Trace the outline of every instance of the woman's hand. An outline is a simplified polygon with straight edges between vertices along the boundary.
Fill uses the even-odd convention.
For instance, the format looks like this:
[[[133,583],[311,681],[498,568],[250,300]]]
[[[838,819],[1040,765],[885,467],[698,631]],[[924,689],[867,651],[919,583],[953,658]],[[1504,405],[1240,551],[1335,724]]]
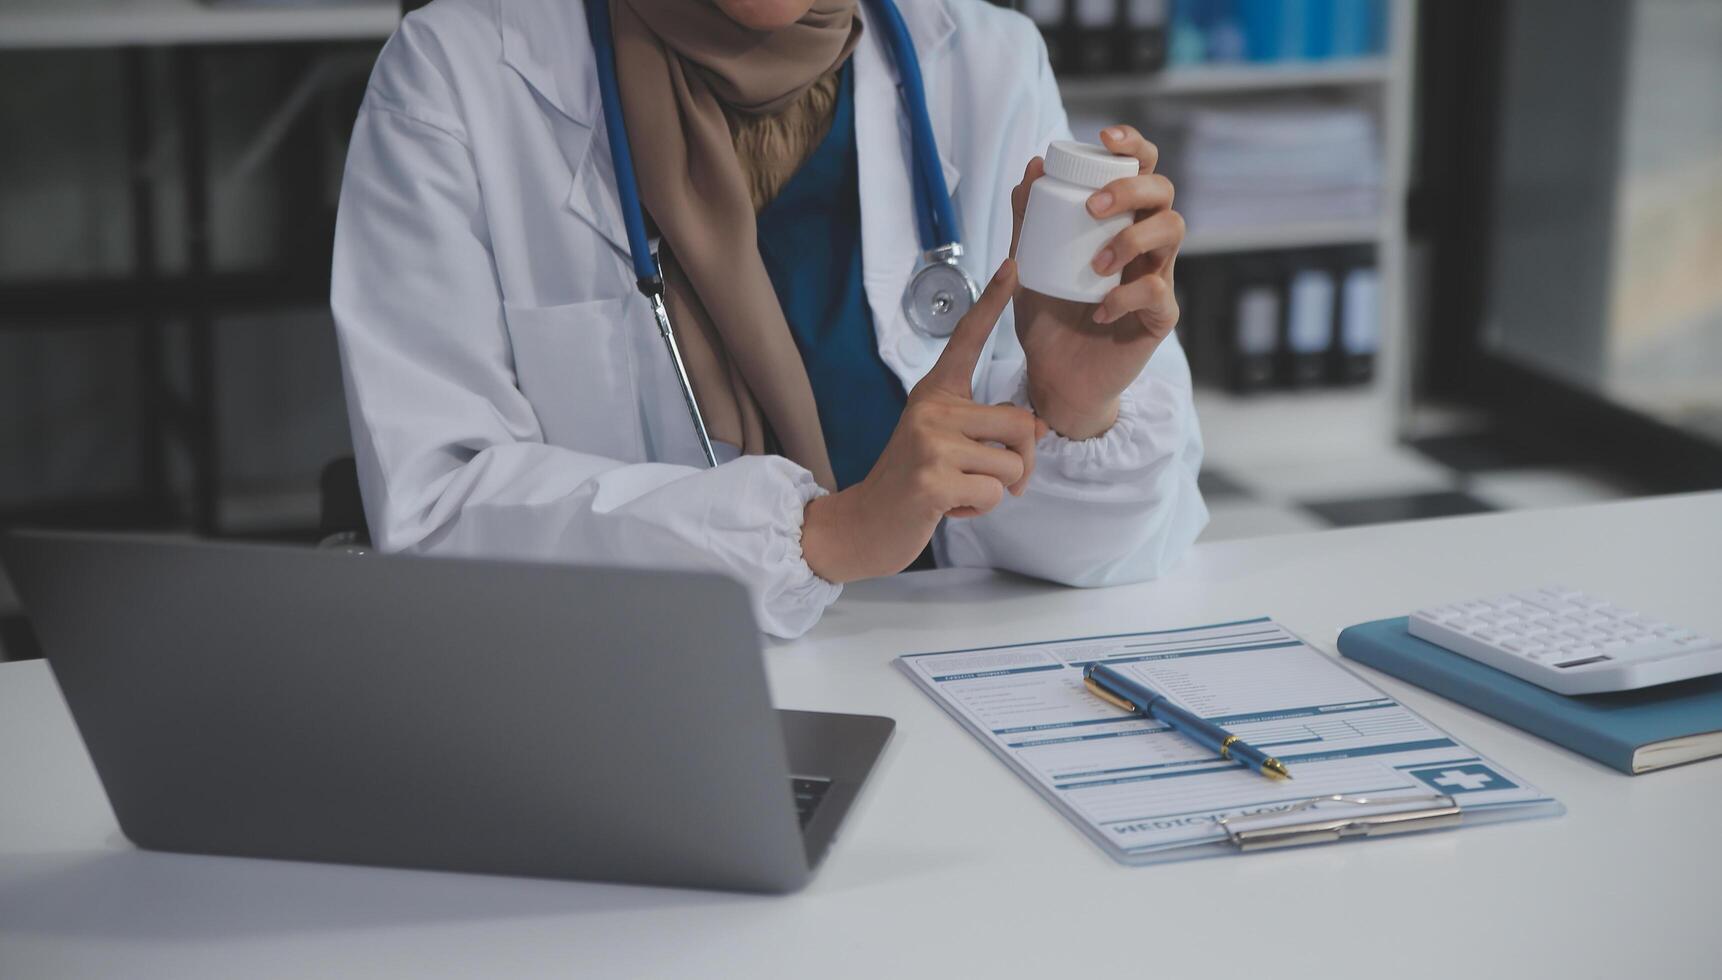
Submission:
[[[911,564],[927,544],[942,517],[974,517],[996,508],[1006,491],[1020,495],[1034,467],[1034,445],[1044,431],[1030,412],[1012,405],[978,405],[972,399],[971,378],[986,341],[1017,285],[1014,261],[1006,259],[972,309],[959,322],[935,366],[909,394],[902,416],[879,460],[862,482],[835,494],[814,499],[805,508],[802,535],[803,557],[818,576],[836,583],[896,573]]]
[[[1141,372],[1155,350],[1176,325],[1179,314],[1173,291],[1174,260],[1185,235],[1184,220],[1173,208],[1173,186],[1166,177],[1154,173],[1159,151],[1131,126],[1113,126],[1100,133],[1107,150],[1139,160],[1139,175],[1116,180],[1088,197],[1088,211],[1097,218],[1132,212],[1136,220],[1091,258],[1094,271],[1105,276],[1122,270],[1122,281],[1096,305],[1056,299],[1024,289],[1015,297],[1016,329],[1027,359],[1029,398],[1038,415],[1057,432],[1071,439],[1087,439],[1104,433],[1116,420],[1120,394]],[[1016,221],[1011,253],[1013,257],[1031,184],[1044,173],[1043,160],[1035,157],[1011,197]]]

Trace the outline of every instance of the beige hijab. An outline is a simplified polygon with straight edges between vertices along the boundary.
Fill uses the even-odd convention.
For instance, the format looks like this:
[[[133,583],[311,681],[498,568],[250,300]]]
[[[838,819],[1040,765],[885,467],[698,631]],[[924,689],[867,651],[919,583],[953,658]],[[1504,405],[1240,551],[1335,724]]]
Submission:
[[[665,241],[666,300],[693,386],[713,438],[737,445],[749,455],[767,452],[768,433],[781,453],[810,470],[821,486],[836,488],[808,376],[758,251],[752,179],[738,156],[731,119],[772,115],[795,103],[846,59],[860,38],[855,0],[818,0],[796,24],[768,34],[732,22],[711,0],[611,0],[619,88],[643,204]]]

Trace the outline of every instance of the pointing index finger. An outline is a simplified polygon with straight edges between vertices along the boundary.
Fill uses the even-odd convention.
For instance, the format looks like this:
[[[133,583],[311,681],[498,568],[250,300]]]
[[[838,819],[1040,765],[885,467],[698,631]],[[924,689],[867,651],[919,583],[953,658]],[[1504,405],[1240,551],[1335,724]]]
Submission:
[[[974,370],[993,329],[1013,295],[1016,285],[1016,266],[1014,260],[1007,258],[995,273],[975,304],[959,321],[939,358],[925,379],[941,389],[968,397]]]

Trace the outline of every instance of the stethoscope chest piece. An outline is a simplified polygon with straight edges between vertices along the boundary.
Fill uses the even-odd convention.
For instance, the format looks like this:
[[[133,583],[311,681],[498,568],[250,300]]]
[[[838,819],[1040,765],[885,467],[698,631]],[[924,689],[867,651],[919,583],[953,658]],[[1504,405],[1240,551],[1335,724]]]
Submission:
[[[951,336],[960,320],[980,297],[976,281],[957,263],[963,253],[961,244],[951,243],[924,253],[911,276],[902,301],[903,311],[912,328],[927,336],[941,338]]]

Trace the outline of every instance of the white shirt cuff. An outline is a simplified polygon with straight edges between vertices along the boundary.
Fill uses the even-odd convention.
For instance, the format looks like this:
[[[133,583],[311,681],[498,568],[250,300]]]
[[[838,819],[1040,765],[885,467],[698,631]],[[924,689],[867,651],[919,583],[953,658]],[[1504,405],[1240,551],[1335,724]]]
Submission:
[[[1184,444],[1187,421],[1181,418],[1189,399],[1158,397],[1145,387],[1169,382],[1145,374],[1121,393],[1118,417],[1110,428],[1096,437],[1075,441],[1050,430],[1037,444],[1035,478],[1048,477],[1075,484],[1117,484],[1137,474],[1145,474],[1162,466]],[[1033,412],[1025,375],[1013,395],[1012,402]]]
[[[761,550],[752,555],[734,555],[735,564],[744,568],[751,565],[758,569],[756,580],[749,582],[761,628],[774,636],[789,638],[800,636],[817,623],[824,609],[838,598],[842,587],[819,577],[805,561],[801,540],[806,503],[827,493],[807,470],[782,457],[745,457],[723,465],[757,470],[748,482],[754,485],[737,488],[743,500],[758,500],[765,522],[763,527],[714,529],[728,532],[711,535],[714,546]]]

